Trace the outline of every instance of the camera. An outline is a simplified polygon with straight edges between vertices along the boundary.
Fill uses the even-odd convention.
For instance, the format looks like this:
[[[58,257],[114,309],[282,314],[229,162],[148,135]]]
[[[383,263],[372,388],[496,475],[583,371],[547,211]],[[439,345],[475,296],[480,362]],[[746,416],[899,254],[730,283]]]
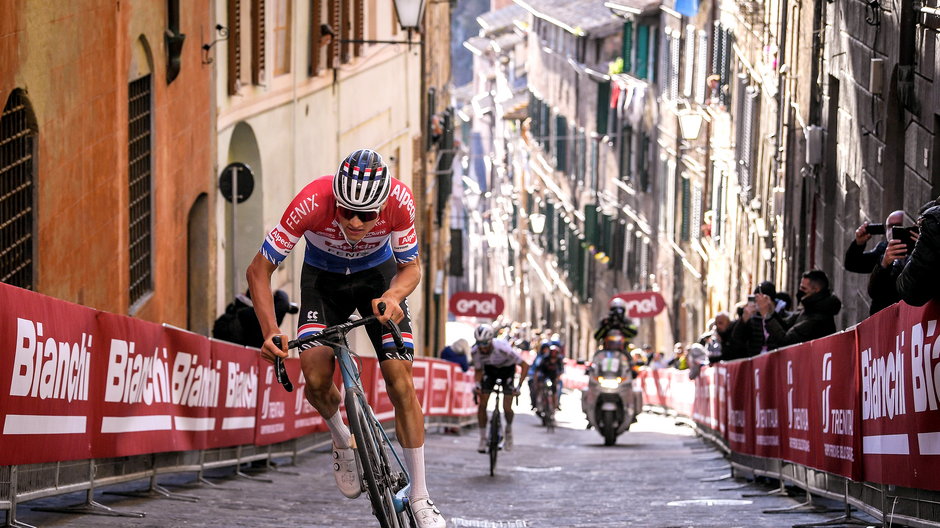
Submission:
[[[750,303],[755,303],[756,301],[756,296],[754,295],[749,295],[747,298],[747,302]]]
[[[886,229],[884,224],[877,223],[879,224],[868,224],[865,229],[868,234],[873,235],[882,234],[882,235],[886,233]]]

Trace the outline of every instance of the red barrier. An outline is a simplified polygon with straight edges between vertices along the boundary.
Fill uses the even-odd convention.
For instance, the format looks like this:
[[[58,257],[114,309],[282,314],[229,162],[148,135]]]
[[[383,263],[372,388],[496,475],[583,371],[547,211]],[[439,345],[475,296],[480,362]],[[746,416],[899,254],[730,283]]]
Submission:
[[[256,351],[217,340],[211,340],[210,344],[213,361],[220,370],[220,406],[216,407],[214,414],[218,419],[207,441],[207,448],[215,448],[250,444],[254,442],[259,390],[259,363]]]

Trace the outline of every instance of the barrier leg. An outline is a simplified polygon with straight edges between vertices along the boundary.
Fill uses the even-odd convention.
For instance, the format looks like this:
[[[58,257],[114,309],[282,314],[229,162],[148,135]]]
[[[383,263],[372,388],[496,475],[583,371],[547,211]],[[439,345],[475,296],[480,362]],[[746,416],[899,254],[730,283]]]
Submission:
[[[831,526],[842,526],[846,525],[863,526],[883,526],[883,523],[865,521],[857,518],[852,515],[852,509],[848,500],[848,479],[844,479],[844,514],[840,517],[816,523],[809,523],[793,525],[792,528],[805,528]]]
[[[6,515],[5,527],[26,528],[37,528],[31,525],[17,521],[16,517],[17,501],[17,466],[11,466],[9,491],[10,495],[10,508]]]
[[[143,518],[146,514],[142,512],[126,512],[113,509],[94,500],[94,482],[96,470],[94,460],[89,460],[89,488],[86,494],[86,499],[84,503],[61,507],[33,507],[32,510],[37,511],[72,514],[82,514],[120,517]],[[24,526],[21,524],[17,524],[13,526]]]
[[[241,458],[242,446],[238,446],[238,450],[236,471],[235,476],[246,479],[260,482],[273,483],[273,480],[259,477],[251,475],[246,473],[241,470]]]
[[[157,482],[157,472],[155,456],[154,457],[153,468],[149,488],[139,491],[111,491],[105,492],[106,494],[131,497],[140,498],[164,498],[181,501],[192,502],[200,502],[198,497],[174,493],[161,486]]]

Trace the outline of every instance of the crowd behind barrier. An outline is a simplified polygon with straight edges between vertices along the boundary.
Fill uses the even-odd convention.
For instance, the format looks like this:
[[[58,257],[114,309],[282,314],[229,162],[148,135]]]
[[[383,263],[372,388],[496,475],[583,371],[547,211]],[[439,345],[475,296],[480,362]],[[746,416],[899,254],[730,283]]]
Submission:
[[[894,504],[895,522],[904,521],[915,526],[940,526],[940,410],[940,303],[934,301],[919,309],[902,303],[890,306],[855,326],[837,334],[746,359],[719,363],[703,368],[696,380],[689,380],[688,371],[669,369],[641,371],[639,379],[646,404],[667,408],[694,421],[701,430],[709,432],[732,454],[796,465],[882,490],[881,497],[867,508],[879,514],[888,494],[904,498],[908,506]]]

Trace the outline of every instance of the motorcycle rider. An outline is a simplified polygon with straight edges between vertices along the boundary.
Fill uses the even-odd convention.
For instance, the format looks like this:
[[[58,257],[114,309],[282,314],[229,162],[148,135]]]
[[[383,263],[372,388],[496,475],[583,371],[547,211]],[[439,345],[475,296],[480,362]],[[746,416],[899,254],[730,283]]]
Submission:
[[[609,304],[609,312],[598,324],[598,328],[595,333],[594,336],[597,341],[602,341],[609,331],[615,329],[620,331],[625,339],[628,341],[635,337],[638,333],[637,325],[630,318],[626,316],[626,301],[619,297],[614,297]]]
[[[535,380],[534,387],[539,390],[541,380],[547,379],[551,380],[554,393],[550,395],[551,399],[551,403],[557,410],[559,407],[559,397],[561,390],[560,376],[564,373],[565,368],[563,351],[558,345],[550,343],[548,349],[548,353],[538,365],[535,371]]]
[[[487,452],[487,443],[486,432],[488,419],[487,412],[487,403],[491,392],[499,379],[504,390],[503,409],[506,418],[504,448],[509,451],[512,447],[512,423],[514,414],[512,408],[513,397],[519,394],[519,389],[524,381],[528,370],[528,365],[505,339],[495,338],[495,331],[490,324],[482,324],[474,332],[475,343],[471,351],[476,385],[473,393],[479,398],[478,417],[480,440],[478,452],[483,453]],[[521,366],[521,376],[518,386],[513,385],[517,365]]]

